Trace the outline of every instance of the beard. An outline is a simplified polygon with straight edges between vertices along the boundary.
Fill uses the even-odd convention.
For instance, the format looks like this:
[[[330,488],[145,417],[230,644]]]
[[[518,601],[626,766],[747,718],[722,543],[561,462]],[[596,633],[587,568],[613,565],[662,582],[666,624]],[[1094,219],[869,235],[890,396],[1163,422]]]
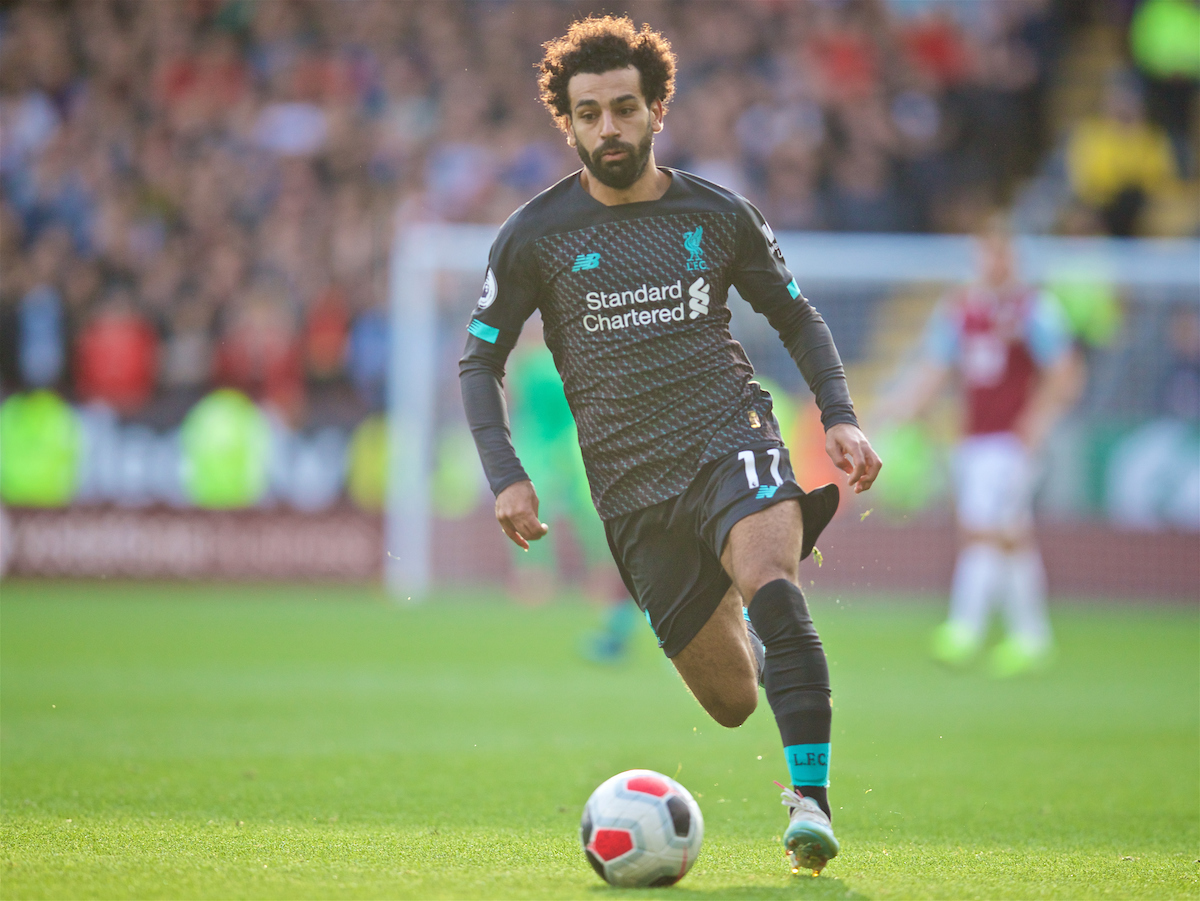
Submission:
[[[576,148],[578,155],[590,174],[602,184],[612,189],[623,190],[632,186],[643,174],[647,166],[653,143],[653,131],[649,127],[637,146],[612,139],[601,144],[592,153],[588,153],[577,139]],[[625,151],[625,156],[618,160],[606,162],[602,159],[603,154],[616,150]]]

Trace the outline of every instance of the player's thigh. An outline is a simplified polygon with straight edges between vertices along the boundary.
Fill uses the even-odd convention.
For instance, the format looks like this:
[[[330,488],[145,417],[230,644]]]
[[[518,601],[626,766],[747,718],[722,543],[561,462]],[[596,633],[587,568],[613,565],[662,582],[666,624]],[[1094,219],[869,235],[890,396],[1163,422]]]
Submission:
[[[675,498],[650,507],[608,520],[604,526],[612,556],[632,597],[646,615],[666,656],[673,658],[691,643],[721,604],[730,585],[728,576],[714,553],[696,537],[695,512],[685,504],[686,498]]]
[[[755,659],[750,645],[744,617],[742,596],[731,586],[704,625],[682,650],[671,659],[687,686],[709,713],[724,725],[737,725],[754,710],[757,700],[757,676]]]
[[[780,578],[796,582],[799,576],[799,567],[803,536],[803,527],[800,505],[796,499],[787,499],[740,519],[732,527],[721,557],[721,563],[737,588],[748,602],[762,585]]]

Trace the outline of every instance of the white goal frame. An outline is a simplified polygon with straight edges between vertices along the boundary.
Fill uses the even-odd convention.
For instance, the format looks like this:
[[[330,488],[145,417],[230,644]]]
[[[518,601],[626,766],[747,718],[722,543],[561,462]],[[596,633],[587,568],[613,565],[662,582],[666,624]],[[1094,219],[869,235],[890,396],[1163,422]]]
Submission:
[[[414,226],[398,232],[391,252],[388,290],[390,355],[388,367],[388,473],[385,518],[384,577],[388,589],[400,600],[420,600],[431,589],[431,504],[429,475],[433,467],[437,277],[439,272],[476,273],[482,286],[490,247],[498,231],[494,226],[434,224]],[[919,283],[956,283],[970,278],[973,267],[972,239],[968,236],[802,233],[776,233],[780,247],[800,284],[896,285]],[[1117,285],[1190,290],[1200,305],[1200,240],[1072,238],[1022,236],[1015,239],[1022,276],[1035,283],[1065,272],[1092,273]]]

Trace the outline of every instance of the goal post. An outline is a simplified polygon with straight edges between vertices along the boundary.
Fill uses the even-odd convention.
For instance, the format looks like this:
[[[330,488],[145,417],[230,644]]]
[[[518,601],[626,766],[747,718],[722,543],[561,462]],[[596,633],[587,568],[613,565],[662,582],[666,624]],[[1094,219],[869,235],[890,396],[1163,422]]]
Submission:
[[[392,253],[389,276],[389,354],[387,396],[388,418],[388,470],[384,532],[385,554],[383,571],[388,589],[399,598],[421,597],[431,586],[431,489],[429,475],[433,468],[435,383],[437,375],[436,352],[438,341],[438,281],[442,272],[476,275],[481,286],[490,247],[498,231],[494,226],[424,225],[398,233]]]
[[[388,590],[400,600],[421,598],[433,587],[432,534],[436,427],[452,405],[457,410],[456,360],[465,339],[467,319],[483,282],[489,250],[498,230],[496,226],[429,224],[399,229],[391,253],[389,271],[388,468],[383,569]],[[830,320],[835,318],[840,291],[874,290],[883,298],[917,286],[936,291],[971,278],[976,258],[970,236],[806,233],[776,233],[781,250],[802,288]],[[1017,236],[1015,244],[1021,278],[1036,284],[1071,277],[1097,279],[1134,295],[1136,304],[1191,304],[1200,310],[1200,241]],[[732,302],[734,336],[754,315],[744,303]],[[869,384],[855,387],[862,394],[875,387]],[[870,332],[874,320],[856,325]],[[480,479],[478,471],[462,478]]]

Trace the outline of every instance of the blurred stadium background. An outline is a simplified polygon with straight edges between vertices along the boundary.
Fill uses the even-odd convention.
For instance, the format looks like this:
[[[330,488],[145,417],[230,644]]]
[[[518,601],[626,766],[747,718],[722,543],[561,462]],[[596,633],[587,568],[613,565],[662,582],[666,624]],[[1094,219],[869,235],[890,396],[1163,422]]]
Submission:
[[[513,208],[578,165],[536,100],[532,69],[543,42],[595,7],[573,2],[322,2],[318,0],[84,0],[0,3],[0,564],[8,576],[374,580],[391,571],[395,588],[506,583],[512,565],[459,406],[455,364],[485,265],[479,249]],[[1055,596],[1196,599],[1200,588],[1200,168],[1197,151],[1200,8],[1191,0],[745,2],[631,2],[617,9],[666,32],[681,58],[680,87],[656,151],[662,164],[683,167],[750,196],[781,236],[799,283],[832,325],[869,432],[874,401],[911,359],[927,314],[946,287],[972,271],[968,234],[996,207],[1010,211],[1028,270],[1080,316],[1089,370],[1087,391],[1049,454],[1040,525]],[[927,478],[956,431],[949,404],[924,448],[892,444],[892,484],[847,507],[824,540],[823,586],[945,593],[955,549],[945,479]],[[787,427],[801,480],[810,487],[833,478],[802,381],[766,323],[739,313],[733,325],[764,376],[795,410]],[[582,572],[582,552],[566,543],[559,563],[568,576]],[[384,528],[390,468],[393,527]]]

